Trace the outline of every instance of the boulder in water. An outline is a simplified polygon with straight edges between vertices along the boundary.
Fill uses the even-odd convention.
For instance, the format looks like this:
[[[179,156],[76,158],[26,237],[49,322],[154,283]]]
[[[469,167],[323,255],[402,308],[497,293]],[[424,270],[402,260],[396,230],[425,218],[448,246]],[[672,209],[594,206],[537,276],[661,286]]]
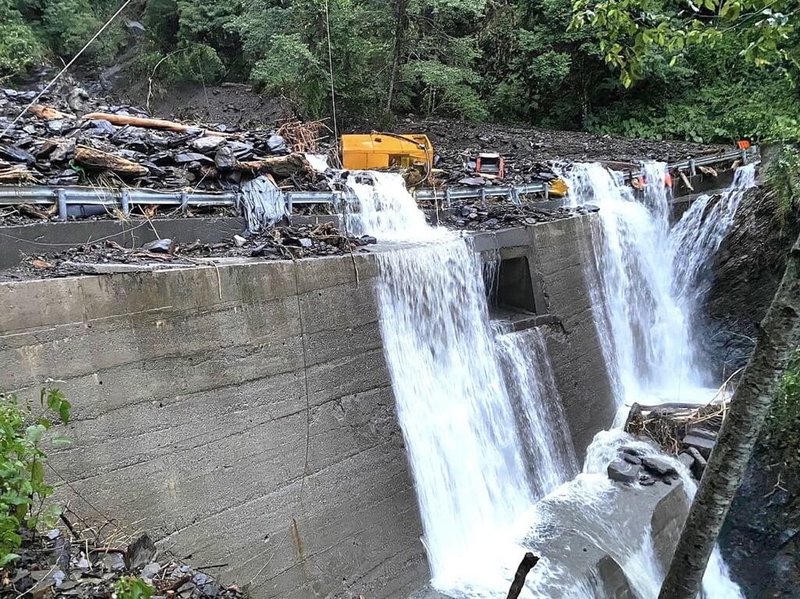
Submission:
[[[626,483],[635,483],[638,479],[641,468],[639,465],[632,464],[622,459],[616,459],[610,463],[607,468],[608,477],[614,481]]]
[[[676,476],[677,472],[671,463],[665,459],[651,456],[646,456],[642,458],[642,463],[645,469],[649,472],[660,477]]]

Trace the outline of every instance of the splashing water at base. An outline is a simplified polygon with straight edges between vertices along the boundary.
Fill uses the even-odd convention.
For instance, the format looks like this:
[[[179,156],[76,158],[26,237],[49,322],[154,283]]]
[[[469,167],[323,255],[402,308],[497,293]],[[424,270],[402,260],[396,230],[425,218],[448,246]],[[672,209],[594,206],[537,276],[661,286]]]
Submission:
[[[678,294],[673,279],[676,264],[694,265],[710,258],[729,229],[741,193],[735,190],[718,203],[717,215],[722,222],[709,225],[695,216],[706,212],[702,206],[688,216],[695,228],[690,231],[681,227],[670,232],[668,228],[669,194],[665,189],[665,165],[649,164],[644,166],[646,185],[639,201],[629,189],[622,187],[620,178],[598,165],[576,165],[569,179],[572,204],[593,203],[600,206],[599,218],[591,232],[597,271],[587,271],[588,279],[598,281],[591,295],[598,332],[605,342],[603,347],[607,366],[621,405],[618,426],[626,415],[625,405],[635,401],[642,404],[667,401],[687,401],[697,403],[707,400],[714,392],[701,385],[709,377],[698,368],[688,323],[689,315],[685,297]],[[656,598],[664,574],[652,556],[650,536],[648,532],[637,550],[629,546],[624,568],[630,581],[640,580],[636,593],[643,599]],[[634,446],[646,455],[657,454],[649,445],[635,442],[619,429],[598,433],[588,450],[583,476],[595,474],[604,477],[606,467],[616,457],[620,445]],[[742,596],[738,586],[731,581],[719,551],[716,547],[703,579],[704,592],[710,599],[728,599]],[[697,487],[686,468],[675,460],[671,460],[681,476],[690,503]],[[748,169],[737,180],[736,187],[742,187],[753,179]],[[615,537],[611,535],[596,541],[607,543]],[[693,268],[684,268],[692,278]]]

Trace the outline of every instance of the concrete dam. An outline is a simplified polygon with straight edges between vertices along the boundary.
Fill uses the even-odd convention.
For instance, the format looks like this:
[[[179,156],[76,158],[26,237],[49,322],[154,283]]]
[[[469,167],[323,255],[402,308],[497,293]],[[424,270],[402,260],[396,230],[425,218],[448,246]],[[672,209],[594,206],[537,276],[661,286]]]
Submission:
[[[376,173],[351,183],[342,217],[349,231],[379,239],[366,253],[295,260],[217,259],[190,267],[1,283],[5,309],[0,316],[1,390],[25,393],[52,379],[74,404],[74,417],[65,430],[73,444],[51,455],[52,472],[62,481],[57,498],[88,518],[148,530],[162,550],[204,564],[224,564],[219,576],[245,586],[256,598],[502,598],[525,549],[542,556],[520,597],[656,597],[695,487],[685,466],[619,430],[630,403],[708,402],[718,383],[698,366],[688,317],[698,306],[700,266],[719,245],[743,189],[753,184],[754,166],[741,167],[711,220],[697,201],[673,226],[663,164],[649,164],[645,187],[638,195],[599,165],[576,165],[569,175],[571,215],[544,223],[464,236],[431,226],[397,176]],[[627,484],[608,480],[608,467],[624,454],[668,461],[678,480]],[[717,551],[706,573],[704,588],[709,597],[740,597]]]

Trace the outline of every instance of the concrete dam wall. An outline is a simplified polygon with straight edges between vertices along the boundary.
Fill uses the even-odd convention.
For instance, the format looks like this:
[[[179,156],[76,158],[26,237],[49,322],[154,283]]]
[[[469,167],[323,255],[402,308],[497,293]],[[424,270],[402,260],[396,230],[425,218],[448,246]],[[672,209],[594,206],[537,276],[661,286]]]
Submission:
[[[222,578],[251,586],[253,597],[290,599],[312,597],[406,597],[429,580],[420,521],[380,337],[375,293],[376,261],[369,255],[272,262],[238,260],[211,266],[142,273],[1,283],[5,309],[0,316],[0,352],[5,367],[0,378],[0,390],[31,396],[51,377],[74,404],[74,419],[64,433],[72,439],[71,448],[52,454],[53,469],[68,483],[58,491],[83,517],[148,530],[164,549],[202,564],[227,563]],[[476,236],[475,251],[500,253],[504,301],[546,321],[548,347],[577,454],[582,455],[595,432],[611,425],[615,408],[592,315],[584,265],[591,259],[588,222],[591,215]]]

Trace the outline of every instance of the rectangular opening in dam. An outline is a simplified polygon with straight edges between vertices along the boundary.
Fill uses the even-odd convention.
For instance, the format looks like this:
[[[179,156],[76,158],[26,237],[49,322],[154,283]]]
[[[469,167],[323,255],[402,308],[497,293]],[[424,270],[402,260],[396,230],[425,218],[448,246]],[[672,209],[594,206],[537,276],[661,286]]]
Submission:
[[[522,311],[532,313],[537,313],[533,290],[533,286],[528,259],[525,255],[512,258],[502,259],[499,268],[496,290],[496,301],[498,306],[516,311]]]

